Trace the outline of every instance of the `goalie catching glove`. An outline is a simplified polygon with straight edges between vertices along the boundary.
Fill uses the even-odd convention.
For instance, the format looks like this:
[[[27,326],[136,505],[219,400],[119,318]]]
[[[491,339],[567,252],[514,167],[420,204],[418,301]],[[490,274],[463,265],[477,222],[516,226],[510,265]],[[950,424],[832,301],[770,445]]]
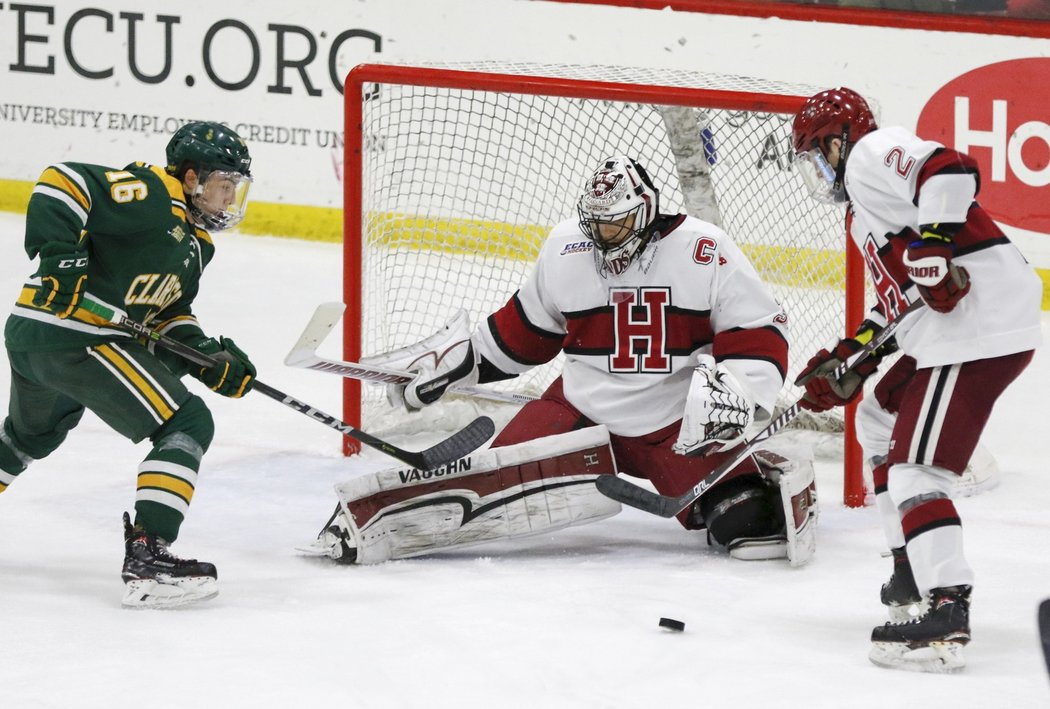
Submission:
[[[716,364],[714,358],[708,355],[701,355],[699,363],[693,373],[679,436],[672,450],[681,455],[703,455],[732,448],[745,441],[745,432],[755,419],[755,403],[749,391],[724,364]]]
[[[361,363],[391,369],[418,372],[414,380],[406,385],[387,385],[386,392],[388,401],[392,407],[399,408],[403,406],[410,411],[418,410],[439,400],[449,388],[458,385],[472,386],[478,382],[478,359],[470,338],[469,316],[465,310],[460,310],[436,333],[418,343],[383,354],[362,358]]]
[[[855,368],[838,379],[832,378],[835,370],[857,352],[882,330],[882,326],[871,320],[865,320],[853,338],[842,339],[831,349],[823,348],[811,359],[795,381],[795,385],[805,387],[806,393],[799,403],[803,409],[819,413],[838,406],[844,406],[854,401],[861,392],[865,380],[875,373],[882,358],[897,351],[897,343],[893,338],[877,349]]]

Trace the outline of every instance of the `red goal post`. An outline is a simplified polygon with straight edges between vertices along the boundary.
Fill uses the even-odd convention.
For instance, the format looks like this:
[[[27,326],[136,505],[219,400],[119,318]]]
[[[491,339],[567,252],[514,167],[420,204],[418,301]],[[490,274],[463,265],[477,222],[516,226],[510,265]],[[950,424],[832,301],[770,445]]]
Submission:
[[[437,330],[457,307],[466,307],[475,323],[504,302],[520,286],[549,227],[572,215],[579,185],[598,159],[622,151],[640,159],[661,189],[662,211],[683,211],[720,224],[735,239],[784,304],[792,321],[790,380],[816,349],[860,324],[865,310],[863,264],[856,250],[846,246],[843,210],[810,200],[792,166],[789,121],[805,97],[822,88],[780,84],[751,78],[666,70],[483,63],[434,67],[359,64],[345,82],[343,358],[349,361],[414,342]],[[344,382],[344,418],[355,426],[384,420],[382,393],[348,378]],[[860,449],[854,436],[851,406],[844,420],[845,503],[862,506],[865,495]],[[504,388],[538,394],[557,373],[557,360],[550,369],[503,384]],[[799,391],[788,384],[780,397],[785,403],[796,399]],[[344,452],[354,452],[354,442],[344,438]]]

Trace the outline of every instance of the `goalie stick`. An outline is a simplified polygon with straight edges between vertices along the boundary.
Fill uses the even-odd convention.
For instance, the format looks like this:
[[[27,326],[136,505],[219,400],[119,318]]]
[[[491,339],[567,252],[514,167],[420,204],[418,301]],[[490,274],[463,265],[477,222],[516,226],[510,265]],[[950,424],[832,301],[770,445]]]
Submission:
[[[325,372],[373,383],[392,384],[408,384],[416,378],[414,373],[390,369],[359,363],[327,359],[319,356],[316,351],[341,318],[346,305],[338,302],[330,302],[319,305],[297,341],[283,361],[288,366]],[[449,388],[450,393],[506,403],[524,404],[537,398],[531,395],[501,392],[481,387],[461,385]]]
[[[707,474],[689,490],[679,496],[664,496],[636,485],[620,477],[609,475],[599,477],[596,481],[596,487],[606,496],[635,508],[666,518],[673,517],[690,505],[752,453],[758,444],[770,438],[798,415],[801,410],[801,397],[738,450],[737,454]],[[847,361],[840,364],[832,374],[835,379],[839,379],[860,364],[873,352],[889,340],[904,317],[922,307],[925,302],[918,300],[906,308],[896,319],[889,323],[862,348]]]
[[[422,451],[415,452],[402,449],[367,433],[286,394],[256,379],[252,389],[327,426],[420,470],[431,470],[443,466],[467,455],[485,443],[495,433],[495,426],[490,418],[483,416],[476,419],[450,437]],[[135,336],[145,338],[189,361],[203,367],[211,367],[219,363],[218,359],[195,349],[130,318],[123,312],[85,298],[80,306]]]

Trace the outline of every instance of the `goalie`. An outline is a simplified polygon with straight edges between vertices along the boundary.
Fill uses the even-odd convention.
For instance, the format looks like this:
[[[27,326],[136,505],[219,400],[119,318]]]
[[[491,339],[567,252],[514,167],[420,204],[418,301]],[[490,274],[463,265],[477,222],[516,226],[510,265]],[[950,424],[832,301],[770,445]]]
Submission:
[[[419,372],[411,384],[387,388],[390,402],[414,410],[436,402],[450,387],[505,380],[565,353],[564,370],[539,399],[526,404],[498,435],[488,451],[464,459],[456,470],[387,471],[339,485],[340,506],[311,552],[364,564],[492,539],[517,537],[607,517],[619,511],[619,504],[602,496],[592,484],[597,475],[622,473],[648,479],[662,495],[679,496],[731,455],[752,427],[767,423],[785,376],[787,359],[786,316],[734,242],[718,227],[683,214],[660,214],[658,190],[638,162],[621,155],[604,159],[586,182],[578,203],[578,217],[553,228],[525,285],[472,333],[464,312],[422,343],[365,360],[372,365]],[[677,518],[686,529],[706,529],[710,541],[742,559],[788,558],[798,566],[813,553],[816,511],[812,465],[764,452],[748,458]]]

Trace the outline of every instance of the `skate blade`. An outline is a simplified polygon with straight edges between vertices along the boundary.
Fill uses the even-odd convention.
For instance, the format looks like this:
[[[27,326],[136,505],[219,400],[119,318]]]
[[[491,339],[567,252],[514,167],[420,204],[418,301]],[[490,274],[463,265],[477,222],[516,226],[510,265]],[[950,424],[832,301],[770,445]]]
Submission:
[[[965,668],[965,659],[963,653],[963,644],[956,642],[932,642],[927,646],[910,650],[907,645],[902,643],[874,642],[869,655],[871,662],[880,667],[930,673],[953,673]]]
[[[218,580],[208,577],[184,578],[172,583],[162,583],[152,579],[133,580],[126,583],[126,588],[122,603],[123,607],[133,609],[171,609],[178,608],[213,598],[219,593]]]

